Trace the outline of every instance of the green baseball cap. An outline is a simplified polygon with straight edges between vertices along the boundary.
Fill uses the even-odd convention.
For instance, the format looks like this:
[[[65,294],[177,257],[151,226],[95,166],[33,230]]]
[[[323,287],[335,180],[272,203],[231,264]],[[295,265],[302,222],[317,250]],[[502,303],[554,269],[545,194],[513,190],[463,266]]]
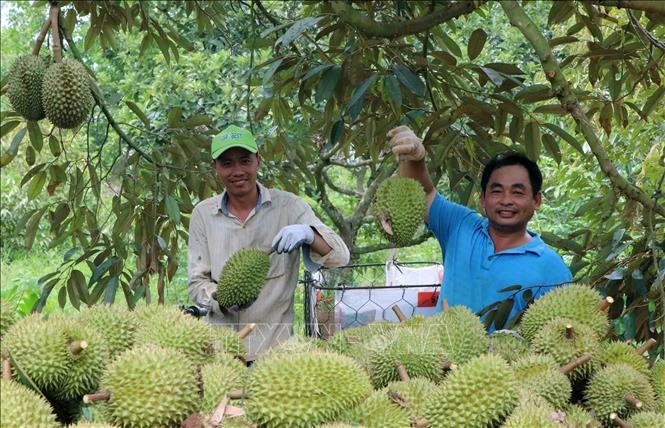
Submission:
[[[211,145],[211,154],[213,159],[217,159],[223,152],[231,148],[236,147],[242,148],[254,153],[258,153],[258,148],[255,140],[251,133],[247,130],[234,125],[230,125],[215,136],[213,137]]]

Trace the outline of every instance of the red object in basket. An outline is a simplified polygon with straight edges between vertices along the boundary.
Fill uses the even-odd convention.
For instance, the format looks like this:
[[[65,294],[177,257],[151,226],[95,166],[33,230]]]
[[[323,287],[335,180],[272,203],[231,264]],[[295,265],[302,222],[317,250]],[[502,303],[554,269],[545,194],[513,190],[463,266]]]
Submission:
[[[439,295],[439,291],[422,291],[417,293],[417,307],[435,307],[437,303]]]

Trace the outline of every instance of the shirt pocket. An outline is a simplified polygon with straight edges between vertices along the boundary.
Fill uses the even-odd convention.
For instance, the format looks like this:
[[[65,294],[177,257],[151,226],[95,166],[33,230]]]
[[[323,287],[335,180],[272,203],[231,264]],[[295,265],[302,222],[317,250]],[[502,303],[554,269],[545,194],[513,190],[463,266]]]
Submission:
[[[267,275],[266,280],[276,279],[284,275],[286,270],[286,266],[288,261],[288,254],[282,254],[274,253],[269,256],[270,260],[270,267]]]

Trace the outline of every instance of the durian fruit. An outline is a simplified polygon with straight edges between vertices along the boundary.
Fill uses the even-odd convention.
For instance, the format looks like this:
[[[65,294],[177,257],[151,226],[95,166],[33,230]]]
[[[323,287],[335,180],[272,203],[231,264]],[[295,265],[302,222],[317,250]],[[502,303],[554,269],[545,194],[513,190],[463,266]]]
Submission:
[[[536,353],[552,355],[557,364],[562,366],[586,354],[593,354],[600,346],[597,336],[587,325],[578,323],[562,318],[555,318],[545,324],[533,339],[531,350]],[[577,366],[568,375],[572,382],[588,378],[599,366],[599,362],[594,358]]]
[[[369,428],[364,426],[356,424],[352,424],[341,422],[329,422],[331,423],[326,423],[318,426],[318,428]]]
[[[92,326],[100,332],[107,344],[107,348],[111,358],[134,346],[134,338],[138,323],[135,313],[131,311],[126,307],[121,305],[103,305],[95,305],[81,312],[79,316],[81,322]]]
[[[164,348],[176,349],[181,352],[195,364],[199,365],[211,361],[214,353],[213,334],[210,327],[205,321],[197,319],[185,314],[179,309],[175,307],[162,305],[151,305],[152,315],[139,322],[135,335],[136,345],[152,344]]]
[[[201,379],[203,387],[203,399],[201,403],[200,411],[208,413],[212,413],[217,407],[227,393],[233,390],[242,389],[247,369],[243,363],[229,354],[221,354],[216,357],[215,362],[209,363],[201,366],[200,371]]]
[[[368,371],[375,389],[383,388],[391,382],[401,380],[395,361],[400,361],[411,378],[424,378],[438,383],[444,376],[444,367],[450,364],[448,356],[442,348],[437,344],[435,339],[429,337],[425,330],[414,328],[400,328],[389,334],[376,338],[372,341],[361,344],[357,351],[351,353],[357,356],[356,358]]]
[[[216,299],[221,307],[244,306],[250,304],[257,298],[265,282],[266,277],[270,267],[270,257],[263,251],[256,248],[245,248],[237,251],[228,259],[220,274],[216,294]]]
[[[389,383],[384,389],[388,397],[392,397],[395,393],[399,399],[403,399],[405,407],[413,421],[424,419],[425,411],[425,404],[430,395],[436,391],[437,387],[432,381],[422,378],[414,378],[407,380],[403,380]]]
[[[31,314],[12,325],[2,338],[3,346],[3,353],[9,353],[12,361],[15,378],[19,370],[34,382],[38,388],[44,392],[56,391],[65,381],[69,373],[71,361],[71,355],[68,338],[59,324],[42,320],[40,314]]]
[[[46,116],[52,124],[60,128],[75,128],[87,120],[94,102],[86,69],[80,62],[70,59],[63,59],[62,61],[51,64],[44,74],[41,92],[42,102]]]
[[[423,327],[441,346],[448,355],[451,362],[458,364],[464,363],[474,357],[482,354],[486,352],[489,346],[489,339],[482,321],[468,308],[464,306],[459,305],[450,307],[446,310],[428,318],[427,324]]]
[[[81,421],[80,421],[75,424],[67,426],[69,427],[67,428],[117,428],[116,426],[108,424],[103,422]]]
[[[313,352],[324,349],[322,347],[321,340],[299,335],[293,335],[286,340],[279,343],[270,348],[261,358],[266,355],[271,354],[307,353],[309,352]]]
[[[37,121],[43,119],[45,115],[44,109],[42,103],[41,93],[44,75],[47,68],[47,64],[44,59],[34,55],[22,55],[17,58],[12,65],[8,74],[7,83],[7,94],[14,110],[28,120]]]
[[[656,409],[655,394],[648,378],[640,373],[631,366],[627,364],[620,363],[607,366],[596,372],[589,381],[584,397],[588,408],[603,422],[609,425],[611,424],[610,416],[614,413],[620,418],[624,419],[641,410],[647,411]]]
[[[351,349],[362,343],[393,330],[399,325],[389,321],[376,321],[362,326],[345,329],[337,332],[324,341],[323,348],[335,352],[348,355]]]
[[[111,395],[101,408],[106,422],[122,427],[136,427],[179,426],[188,416],[196,411],[200,400],[198,382],[191,361],[179,351],[152,346],[137,346],[122,353],[109,365],[102,378],[100,390]],[[94,395],[87,395],[83,397],[85,403],[94,402]]]
[[[562,422],[565,416],[563,412],[558,411],[549,403],[541,397],[522,394],[518,405],[506,419],[500,428],[517,428],[532,427],[545,428],[550,427],[554,428],[562,426]]]
[[[665,414],[665,360],[660,359],[653,363],[651,370],[651,379],[653,387],[657,397],[657,410],[661,413]]]
[[[630,365],[639,372],[648,377],[650,373],[648,362],[643,356],[638,354],[635,348],[627,343],[618,341],[606,341],[608,342],[603,342],[600,351],[596,357],[599,363],[603,366],[611,364],[624,363]]]
[[[368,397],[372,390],[369,377],[355,361],[346,356],[323,351],[308,353],[274,354],[256,361],[251,370],[246,390],[248,397],[245,406],[248,418],[262,427],[311,427],[328,422],[335,421],[342,412],[355,406]]]
[[[488,352],[500,355],[509,362],[512,362],[529,354],[530,350],[529,343],[515,331],[509,330],[497,330],[491,334]]]
[[[246,356],[247,352],[243,339],[239,335],[238,333],[231,328],[218,325],[210,325],[210,331],[212,335],[213,347],[216,353],[220,352],[244,358]]]
[[[367,428],[403,428],[411,426],[411,419],[409,413],[406,408],[400,406],[391,399],[388,394],[388,390],[385,388],[374,392],[365,400],[356,406],[342,414],[339,419],[352,426],[356,426],[361,425]]]
[[[566,375],[559,369],[559,366],[551,356],[547,355],[528,355],[514,361],[511,365],[519,382],[520,387],[523,391],[527,391],[530,395],[540,396],[556,409],[564,409],[570,400],[572,392],[572,386],[570,381]]]
[[[16,322],[15,311],[14,307],[7,301],[0,299],[0,337],[2,337],[9,327]]]
[[[58,427],[59,425],[49,403],[42,397],[32,390],[12,380],[0,379],[0,427],[6,428],[23,426],[28,427]]]
[[[564,427],[579,428],[600,428],[601,426],[600,422],[595,418],[582,406],[578,404],[569,404],[564,410],[565,415],[564,422]]]
[[[430,426],[441,427],[485,427],[490,426],[506,417],[515,407],[519,398],[518,384],[513,371],[505,360],[498,356],[490,354],[483,354],[472,359],[451,372],[425,403],[425,419],[429,420]]]
[[[665,414],[652,411],[644,411],[633,414],[628,420],[628,422],[632,428],[644,428],[665,427]]]
[[[599,340],[605,337],[609,324],[606,312],[599,308],[599,304],[603,299],[600,293],[586,285],[577,283],[556,288],[537,299],[524,313],[520,325],[521,333],[528,341],[532,341],[537,333],[546,323],[554,318],[566,318],[589,326],[595,333]]]
[[[400,247],[409,244],[418,228],[423,224],[426,206],[426,198],[422,185],[417,181],[411,178],[393,176],[380,183],[376,191],[372,204],[372,211],[378,226],[384,236],[391,242]]]

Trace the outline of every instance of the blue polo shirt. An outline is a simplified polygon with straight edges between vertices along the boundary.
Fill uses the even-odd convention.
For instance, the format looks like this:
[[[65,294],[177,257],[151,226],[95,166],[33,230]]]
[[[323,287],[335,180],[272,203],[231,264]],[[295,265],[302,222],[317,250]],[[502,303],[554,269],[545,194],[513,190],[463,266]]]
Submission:
[[[443,253],[444,277],[437,308],[440,312],[443,299],[447,299],[448,306],[461,305],[467,306],[475,313],[495,302],[502,301],[515,295],[515,302],[508,319],[512,319],[517,313],[525,308],[526,304],[520,291],[516,295],[515,290],[506,292],[498,292],[503,288],[514,285],[521,285],[523,289],[530,287],[535,298],[552,290],[555,286],[572,281],[572,274],[560,256],[542,241],[536,233],[528,231],[532,238],[527,244],[495,253],[494,246],[488,230],[489,221],[471,209],[447,200],[439,193],[433,201],[429,213],[429,227],[439,242]],[[490,332],[496,328],[492,324]]]

